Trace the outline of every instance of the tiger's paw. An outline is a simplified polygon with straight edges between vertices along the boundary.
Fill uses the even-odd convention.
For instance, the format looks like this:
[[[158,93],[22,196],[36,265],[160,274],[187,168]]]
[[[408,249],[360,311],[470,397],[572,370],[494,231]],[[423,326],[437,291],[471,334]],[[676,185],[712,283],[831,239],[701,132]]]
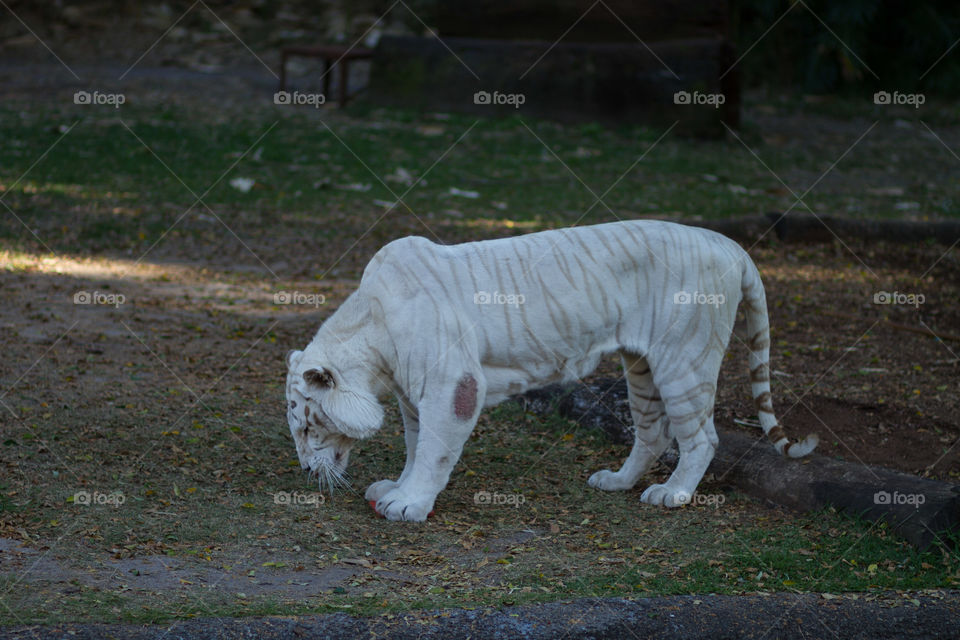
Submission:
[[[691,500],[691,493],[683,490],[677,490],[667,484],[653,484],[646,489],[641,496],[641,502],[658,506],[664,506],[670,508],[680,507],[689,504]]]
[[[399,486],[399,482],[387,479],[370,484],[365,493],[365,499],[368,501],[373,501],[374,503],[387,493],[395,489]]]
[[[588,481],[588,486],[606,491],[627,490],[632,488],[634,484],[627,482],[626,478],[618,473],[607,470],[601,470],[591,475]]]
[[[391,521],[403,521],[424,522],[432,512],[433,500],[415,497],[407,494],[400,488],[396,488],[383,495],[374,505],[374,510],[382,516]]]

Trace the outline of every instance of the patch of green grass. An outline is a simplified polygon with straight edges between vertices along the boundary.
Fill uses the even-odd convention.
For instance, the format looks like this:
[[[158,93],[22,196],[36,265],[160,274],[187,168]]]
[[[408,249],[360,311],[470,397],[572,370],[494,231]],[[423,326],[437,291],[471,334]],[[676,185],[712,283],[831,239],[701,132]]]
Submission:
[[[796,203],[780,178],[798,195],[864,132],[851,125],[848,138],[824,139],[812,147],[785,144],[748,122],[745,135],[758,157],[735,139],[709,142],[682,139],[651,128],[562,125],[517,117],[494,121],[449,114],[441,120],[402,112],[371,110],[353,117],[301,111],[257,110],[210,122],[171,107],[144,106],[93,116],[88,111],[38,107],[26,113],[9,106],[0,108],[0,134],[7,142],[0,151],[0,181],[10,189],[4,199],[52,250],[70,252],[143,251],[159,240],[217,242],[227,232],[217,217],[246,240],[276,232],[277,219],[297,235],[318,240],[356,237],[387,212],[383,204],[404,200],[388,218],[406,220],[394,229],[450,240],[504,233],[503,219],[529,229],[652,215],[680,218],[716,218],[783,210]],[[918,215],[955,216],[955,181],[920,180],[927,186],[918,192],[906,173],[929,171],[933,166],[902,165],[903,155],[934,160],[943,148],[926,148],[928,140],[901,141],[887,131],[869,136],[832,169],[832,176],[846,176],[852,191],[822,185],[803,198],[818,214],[899,215],[891,195],[869,190],[891,186],[884,176],[893,165],[904,175],[902,201],[919,201]],[[0,237],[34,247],[35,241],[17,221],[6,215],[0,225]],[[389,179],[401,168],[423,181],[412,187]],[[257,180],[246,194],[229,185],[236,176]],[[450,188],[477,193],[476,199],[453,195]],[[20,183],[12,184],[42,156]],[[914,143],[914,155],[902,147]]]

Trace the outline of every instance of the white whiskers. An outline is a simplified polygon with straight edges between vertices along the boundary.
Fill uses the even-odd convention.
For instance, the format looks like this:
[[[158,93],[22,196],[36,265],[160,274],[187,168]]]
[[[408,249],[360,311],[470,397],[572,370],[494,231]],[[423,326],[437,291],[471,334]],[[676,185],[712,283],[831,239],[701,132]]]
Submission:
[[[344,471],[333,465],[321,464],[319,468],[310,472],[310,476],[316,476],[318,483],[318,487],[321,492],[328,491],[332,497],[335,490],[341,488],[350,489],[350,482],[348,474]]]

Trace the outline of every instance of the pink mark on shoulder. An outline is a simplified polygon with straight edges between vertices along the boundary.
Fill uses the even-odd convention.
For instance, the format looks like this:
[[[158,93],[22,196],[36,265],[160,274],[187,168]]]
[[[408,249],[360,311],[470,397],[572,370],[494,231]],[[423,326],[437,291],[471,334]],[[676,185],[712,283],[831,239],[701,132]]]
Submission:
[[[477,407],[477,381],[469,374],[465,374],[459,381],[456,387],[454,397],[454,412],[457,418],[462,420],[466,420],[472,417]]]

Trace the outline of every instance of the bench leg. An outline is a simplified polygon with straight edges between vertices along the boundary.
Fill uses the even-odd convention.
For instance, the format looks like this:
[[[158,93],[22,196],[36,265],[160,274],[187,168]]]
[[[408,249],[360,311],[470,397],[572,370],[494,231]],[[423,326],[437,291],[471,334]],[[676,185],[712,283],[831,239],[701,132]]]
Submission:
[[[324,67],[323,70],[323,93],[325,101],[330,99],[330,81],[331,63],[329,58],[323,58]]]
[[[339,102],[340,108],[345,108],[348,98],[347,84],[348,82],[348,63],[346,59],[341,59],[339,63],[340,69],[339,96]]]

